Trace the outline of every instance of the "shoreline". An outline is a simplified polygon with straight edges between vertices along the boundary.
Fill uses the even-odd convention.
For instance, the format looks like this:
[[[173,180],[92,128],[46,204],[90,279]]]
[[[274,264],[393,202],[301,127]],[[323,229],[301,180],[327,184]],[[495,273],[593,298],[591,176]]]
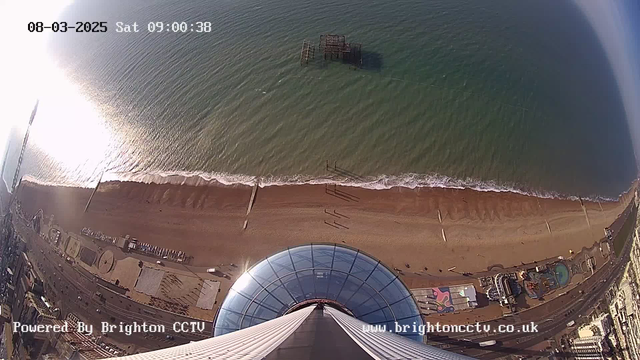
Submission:
[[[169,171],[134,173],[108,172],[102,174],[100,180],[85,184],[73,183],[63,183],[42,181],[28,175],[24,177],[24,181],[46,186],[93,188],[98,181],[106,182],[137,183],[162,185],[166,184],[200,186],[254,186],[257,182],[261,188],[277,186],[328,185],[334,185],[374,190],[389,190],[394,188],[419,189],[427,188],[442,189],[469,190],[479,192],[516,194],[544,199],[577,200],[582,200],[609,202],[618,200],[609,196],[593,195],[583,196],[572,194],[564,194],[549,190],[535,190],[513,184],[500,184],[491,180],[485,181],[468,178],[464,180],[437,174],[424,174],[406,173],[398,175],[361,176],[340,167],[334,168],[327,164],[327,173],[323,175],[256,176],[240,174],[216,173],[181,171]],[[629,187],[617,196],[618,198],[629,191],[639,179],[634,179]]]
[[[192,266],[210,266],[232,262],[247,267],[263,258],[287,247],[308,243],[334,242],[358,248],[381,260],[390,267],[397,267],[410,272],[427,268],[427,273],[446,275],[439,271],[456,265],[460,271],[483,271],[492,266],[511,266],[580,251],[584,247],[590,247],[604,235],[603,229],[611,224],[629,201],[628,193],[615,202],[596,202],[572,200],[547,199],[510,193],[479,192],[467,189],[420,188],[412,189],[398,187],[385,190],[373,190],[353,187],[316,185],[270,186],[259,188],[251,212],[246,215],[253,187],[244,185],[212,185],[202,186],[106,181],[100,185],[86,214],[84,209],[93,189],[87,188],[44,186],[24,181],[17,192],[24,211],[31,216],[41,207],[46,216],[54,214],[54,222],[71,231],[79,232],[81,228],[88,227],[113,236],[130,235],[150,244],[183,251],[194,256]],[[246,219],[248,228],[242,230]]]

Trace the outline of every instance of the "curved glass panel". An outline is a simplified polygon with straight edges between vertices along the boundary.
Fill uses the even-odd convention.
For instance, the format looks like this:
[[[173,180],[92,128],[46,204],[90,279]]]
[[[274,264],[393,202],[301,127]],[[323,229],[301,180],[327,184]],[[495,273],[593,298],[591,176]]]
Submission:
[[[339,245],[315,245],[311,244],[288,249],[273,255],[255,265],[235,282],[224,301],[215,321],[214,337],[258,324],[283,315],[298,304],[315,300],[327,300],[337,302],[355,317],[370,324],[387,324],[394,329],[396,322],[402,325],[410,325],[410,329],[401,335],[421,341],[421,337],[416,331],[424,323],[419,313],[419,309],[409,291],[398,277],[379,261],[361,252]]]

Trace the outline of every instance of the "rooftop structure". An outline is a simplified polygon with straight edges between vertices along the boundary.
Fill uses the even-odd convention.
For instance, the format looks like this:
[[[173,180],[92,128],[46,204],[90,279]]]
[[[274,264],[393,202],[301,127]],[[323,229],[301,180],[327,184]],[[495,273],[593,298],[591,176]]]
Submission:
[[[599,316],[583,326],[579,328],[578,332],[579,338],[586,338],[596,336],[607,336],[611,329],[610,317],[608,313],[604,313]]]
[[[498,301],[501,306],[509,306],[516,303],[516,298],[521,292],[521,288],[518,283],[518,275],[515,273],[500,273],[493,276],[480,278],[480,283],[488,297],[492,301]]]
[[[11,320],[11,308],[8,304],[4,303],[0,305],[0,320],[2,320],[4,322],[10,322]]]
[[[81,333],[77,329],[77,318],[70,313],[66,320],[56,320],[52,321],[52,325],[57,325],[62,328],[65,324],[69,324],[65,331],[61,332],[51,332],[47,333],[52,346],[58,354],[57,358],[61,358],[84,359],[88,360],[95,359],[102,359],[123,353],[120,349],[116,350],[115,347],[99,342],[95,337]]]
[[[555,262],[557,263],[549,264],[543,268],[539,268],[528,270],[524,277],[523,285],[529,297],[535,299],[543,297],[547,293],[558,288],[564,287],[570,282],[571,274],[567,266],[562,262]]]
[[[422,342],[422,337],[413,325],[420,326],[424,323],[412,294],[397,276],[379,261],[355,249],[337,245],[313,244],[290,248],[269,257],[255,265],[240,277],[229,291],[215,319],[214,337],[244,329],[277,318],[312,303],[321,303],[329,305],[357,319],[370,324],[394,327],[396,322],[400,325],[410,325],[412,329],[400,335]]]
[[[609,311],[612,322],[612,331],[616,336],[608,339],[617,339],[617,346],[622,349],[620,357],[626,359],[640,359],[640,305],[638,291],[638,269],[640,269],[640,250],[638,246],[638,239],[634,235],[630,261],[630,266],[628,266],[624,275],[618,286],[610,289],[608,295],[610,296]]]
[[[582,338],[574,340],[571,346],[572,352],[575,359],[607,359],[606,355],[608,354],[610,350],[603,336],[591,336],[593,337]]]
[[[447,313],[470,309],[477,307],[477,297],[475,288],[473,284],[464,284],[462,285],[455,285],[430,288],[413,289],[411,290],[419,305],[421,313],[427,315],[434,313]]]

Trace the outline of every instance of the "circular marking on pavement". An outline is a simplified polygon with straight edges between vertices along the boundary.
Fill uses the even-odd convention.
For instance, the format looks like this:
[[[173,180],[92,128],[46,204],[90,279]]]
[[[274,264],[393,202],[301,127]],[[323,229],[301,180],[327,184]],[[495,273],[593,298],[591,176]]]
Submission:
[[[100,256],[98,263],[98,268],[100,272],[104,274],[108,273],[112,269],[114,262],[114,256],[112,252],[113,251],[107,250]]]

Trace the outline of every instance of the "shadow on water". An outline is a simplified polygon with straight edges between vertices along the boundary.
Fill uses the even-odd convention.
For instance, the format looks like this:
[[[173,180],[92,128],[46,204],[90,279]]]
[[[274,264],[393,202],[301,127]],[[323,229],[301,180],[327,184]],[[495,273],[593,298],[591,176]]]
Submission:
[[[342,63],[343,64],[348,65],[354,70],[357,68],[368,71],[380,72],[383,67],[383,57],[381,53],[362,50],[362,65],[355,63],[350,59],[324,59],[322,55],[318,54],[309,60],[308,65],[320,69],[327,69],[332,62]]]
[[[319,69],[327,69],[329,64],[329,61],[323,59],[322,56],[312,59],[314,61],[309,63]]]
[[[363,50],[362,53],[362,58],[363,62],[362,67],[363,70],[374,71],[381,71],[383,64],[383,56],[381,53]]]

